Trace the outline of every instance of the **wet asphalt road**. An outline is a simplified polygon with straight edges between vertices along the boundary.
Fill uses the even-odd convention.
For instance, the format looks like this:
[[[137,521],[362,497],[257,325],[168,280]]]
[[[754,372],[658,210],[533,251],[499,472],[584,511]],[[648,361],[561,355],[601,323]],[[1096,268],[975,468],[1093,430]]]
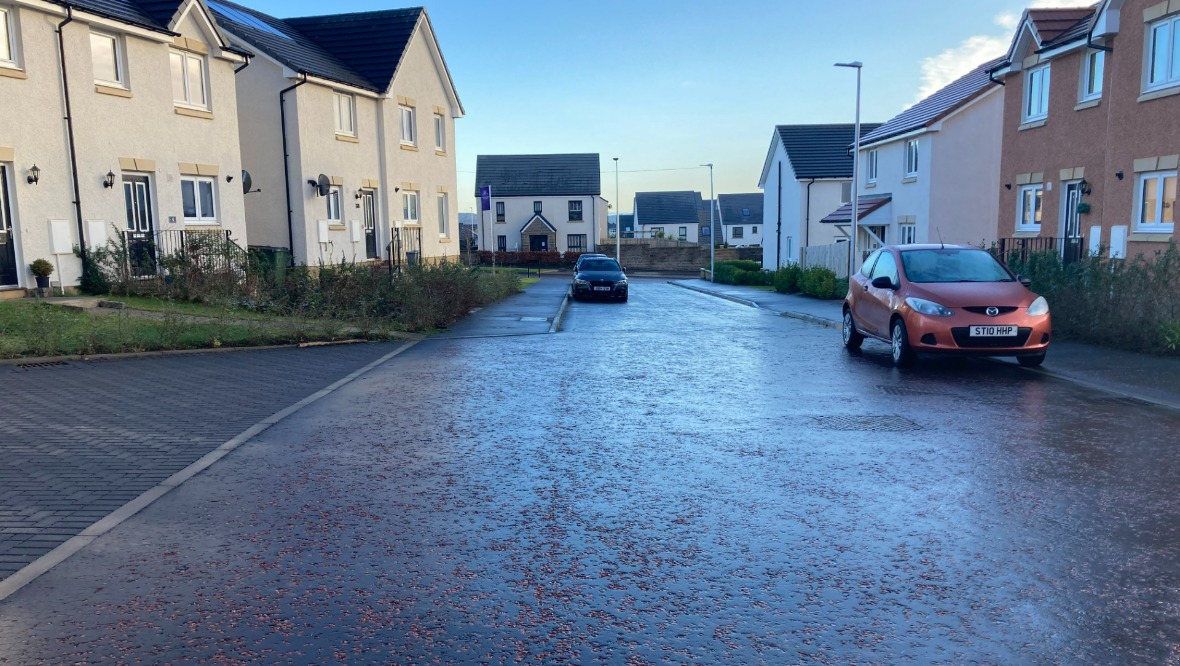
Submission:
[[[886,347],[867,343],[863,356],[845,355],[835,332],[652,281],[640,280],[627,304],[572,303],[561,335],[428,341],[277,425],[0,605],[0,664],[84,662],[351,663],[1169,663],[1180,659],[1179,416],[988,362],[928,361],[907,372],[889,367]]]

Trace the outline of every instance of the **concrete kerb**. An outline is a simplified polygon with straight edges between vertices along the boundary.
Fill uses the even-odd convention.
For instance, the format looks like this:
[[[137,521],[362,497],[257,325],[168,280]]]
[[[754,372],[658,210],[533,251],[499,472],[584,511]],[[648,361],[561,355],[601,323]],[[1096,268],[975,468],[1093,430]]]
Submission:
[[[671,280],[667,283],[681,288],[727,300],[753,308],[760,309],[758,304],[749,300],[696,287],[679,283]]]
[[[4,600],[117,526],[209,467],[232,451],[267,429],[297,411],[317,401],[418,344],[422,340],[412,340],[321,390],[253,425],[154,487],[146,491],[90,526],[81,532],[0,582],[0,601]]]
[[[566,311],[569,303],[570,297],[569,293],[567,292],[560,305],[558,311],[553,320],[550,328],[548,332],[551,334],[559,331]]]

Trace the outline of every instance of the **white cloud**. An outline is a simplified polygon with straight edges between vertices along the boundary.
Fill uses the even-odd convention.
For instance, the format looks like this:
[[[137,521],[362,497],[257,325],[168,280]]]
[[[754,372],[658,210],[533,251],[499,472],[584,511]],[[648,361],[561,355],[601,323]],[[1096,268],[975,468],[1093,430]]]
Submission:
[[[970,36],[958,45],[933,56],[925,58],[921,63],[922,83],[914,101],[916,103],[967,73],[980,64],[1005,53],[1021,18],[1021,13],[1003,12],[994,16],[993,23],[1002,31],[996,34]],[[1033,0],[1029,4],[1030,8],[1086,7],[1086,0]]]

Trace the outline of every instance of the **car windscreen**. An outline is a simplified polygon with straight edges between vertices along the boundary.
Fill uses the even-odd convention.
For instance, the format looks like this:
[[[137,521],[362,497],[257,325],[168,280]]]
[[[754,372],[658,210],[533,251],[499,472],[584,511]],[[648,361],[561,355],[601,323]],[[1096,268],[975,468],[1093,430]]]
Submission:
[[[912,282],[921,283],[964,282],[1013,282],[1011,274],[995,259],[987,251],[949,248],[928,249],[901,251],[901,257],[906,277]]]
[[[608,259],[599,260],[596,259],[592,260],[587,260],[582,262],[581,267],[581,271],[604,272],[610,271],[617,272],[621,270],[619,265],[616,261]]]

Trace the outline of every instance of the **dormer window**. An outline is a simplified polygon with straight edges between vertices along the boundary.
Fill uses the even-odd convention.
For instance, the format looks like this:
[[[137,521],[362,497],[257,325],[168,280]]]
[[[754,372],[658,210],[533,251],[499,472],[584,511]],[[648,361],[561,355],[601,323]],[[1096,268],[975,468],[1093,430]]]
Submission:
[[[1080,101],[1084,102],[1100,99],[1103,91],[1103,84],[1105,51],[1095,50],[1087,52],[1083,60],[1082,83]]]
[[[1025,76],[1023,108],[1023,122],[1031,122],[1046,119],[1048,112],[1050,81],[1050,66],[1046,64],[1029,70]]]

